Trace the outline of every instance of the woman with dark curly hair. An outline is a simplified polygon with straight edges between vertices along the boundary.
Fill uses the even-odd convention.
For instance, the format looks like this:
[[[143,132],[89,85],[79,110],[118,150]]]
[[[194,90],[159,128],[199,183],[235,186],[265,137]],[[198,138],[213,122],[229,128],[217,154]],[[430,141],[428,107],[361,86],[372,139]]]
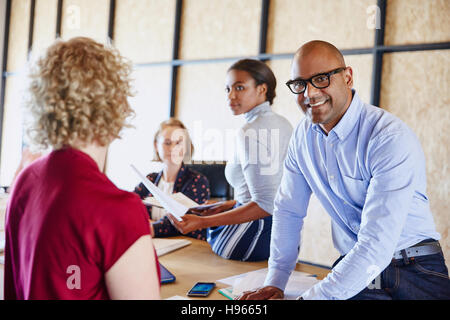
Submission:
[[[75,38],[67,41],[58,40],[50,47],[31,72],[30,98],[28,103],[34,122],[29,131],[31,139],[44,148],[51,147],[53,152],[33,162],[20,173],[13,185],[6,214],[5,285],[5,299],[159,299],[159,272],[150,234],[150,229],[145,208],[137,195],[118,189],[103,173],[108,146],[115,139],[126,124],[126,120],[133,112],[126,99],[130,96],[130,64],[124,60],[116,50],[86,38]]]

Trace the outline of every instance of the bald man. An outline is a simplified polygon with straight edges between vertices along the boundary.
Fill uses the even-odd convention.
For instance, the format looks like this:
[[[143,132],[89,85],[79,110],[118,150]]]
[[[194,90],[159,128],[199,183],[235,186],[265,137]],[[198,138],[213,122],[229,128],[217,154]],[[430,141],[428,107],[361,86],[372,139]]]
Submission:
[[[298,125],[291,139],[284,167],[284,175],[275,200],[269,268],[264,287],[258,290],[244,293],[241,299],[281,299],[289,277],[296,264],[299,252],[302,227],[311,193],[315,194],[331,218],[333,243],[342,256],[335,263],[327,277],[301,295],[301,299],[450,299],[450,282],[442,251],[439,244],[440,235],[436,230],[426,193],[426,176],[424,155],[419,142],[415,135],[402,121],[386,111],[362,102],[353,88],[353,73],[351,67],[347,66],[341,53],[332,44],[321,41],[311,41],[302,46],[296,53],[292,62],[291,77],[287,84],[294,95],[299,106],[306,116]]]

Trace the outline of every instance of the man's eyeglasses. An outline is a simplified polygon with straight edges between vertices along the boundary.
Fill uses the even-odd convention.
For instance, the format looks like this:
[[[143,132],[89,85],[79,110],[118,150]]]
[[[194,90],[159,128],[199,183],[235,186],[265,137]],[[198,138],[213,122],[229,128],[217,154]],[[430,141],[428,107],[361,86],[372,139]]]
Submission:
[[[346,69],[344,66],[340,68],[336,69],[326,73],[317,74],[312,77],[308,79],[300,79],[290,80],[286,82],[286,84],[292,93],[296,94],[300,94],[305,91],[307,86],[307,82],[311,83],[315,88],[322,89],[327,88],[330,84],[330,76],[334,74],[338,73]]]

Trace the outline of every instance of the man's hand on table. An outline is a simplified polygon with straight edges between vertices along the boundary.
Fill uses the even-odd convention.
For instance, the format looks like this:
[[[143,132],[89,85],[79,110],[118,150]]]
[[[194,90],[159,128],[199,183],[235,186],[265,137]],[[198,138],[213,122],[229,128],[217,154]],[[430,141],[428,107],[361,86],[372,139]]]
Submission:
[[[282,290],[276,287],[272,286],[267,286],[257,290],[244,292],[241,296],[236,299],[239,300],[271,300],[282,299],[284,298],[284,294]]]

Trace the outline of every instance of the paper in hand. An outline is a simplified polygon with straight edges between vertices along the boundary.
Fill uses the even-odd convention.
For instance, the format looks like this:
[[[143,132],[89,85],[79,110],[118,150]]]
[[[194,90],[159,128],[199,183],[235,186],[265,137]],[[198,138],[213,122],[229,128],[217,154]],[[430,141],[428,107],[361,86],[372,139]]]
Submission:
[[[182,221],[181,217],[190,209],[190,208],[178,202],[169,195],[165,193],[156,186],[142,174],[139,171],[135,166],[131,164],[132,168],[141,180],[144,185],[152,194],[166,210],[174,216],[178,221]]]

